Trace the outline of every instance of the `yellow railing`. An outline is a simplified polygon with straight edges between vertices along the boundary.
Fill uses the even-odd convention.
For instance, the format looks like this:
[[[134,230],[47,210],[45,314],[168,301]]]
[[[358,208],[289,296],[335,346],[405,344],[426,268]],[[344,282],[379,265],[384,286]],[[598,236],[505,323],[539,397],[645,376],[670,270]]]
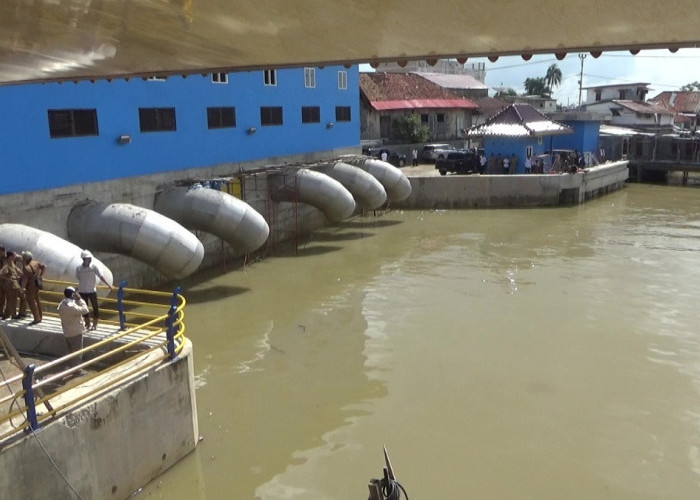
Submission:
[[[25,431],[35,430],[61,412],[87,400],[116,386],[128,378],[168,359],[174,359],[182,351],[185,341],[184,309],[186,302],[179,288],[172,293],[120,287],[115,297],[101,297],[100,324],[118,327],[117,332],[75,352],[38,366],[25,366],[21,359],[17,360],[23,373],[4,380],[8,395],[0,397],[0,408],[6,408],[4,415],[0,415],[0,447]],[[56,316],[56,306],[63,297],[62,289],[72,283],[44,279],[45,289],[41,293],[45,316]],[[94,379],[98,382],[85,386],[86,390],[70,391]],[[13,347],[5,344],[5,350],[10,358]],[[2,331],[3,344],[8,339]],[[76,359],[87,359],[74,365]],[[21,385],[22,389],[10,389]]]

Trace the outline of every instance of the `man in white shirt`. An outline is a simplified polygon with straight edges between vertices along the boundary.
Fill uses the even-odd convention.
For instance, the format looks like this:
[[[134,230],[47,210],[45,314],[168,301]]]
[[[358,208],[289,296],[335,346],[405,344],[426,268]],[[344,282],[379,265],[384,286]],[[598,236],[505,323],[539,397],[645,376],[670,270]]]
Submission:
[[[67,287],[64,291],[64,298],[59,304],[57,309],[61,320],[61,325],[68,347],[70,353],[78,351],[83,348],[83,335],[86,330],[83,319],[83,315],[88,314],[89,310],[87,304],[76,290],[72,287]],[[73,359],[71,365],[76,366],[82,362],[82,355]]]
[[[97,297],[97,278],[112,290],[115,288],[107,282],[100,272],[98,266],[92,262],[92,256],[91,252],[87,250],[82,250],[81,255],[83,263],[76,267],[76,277],[78,281],[78,291],[85,300],[90,302],[93,312],[93,320],[92,327],[90,323],[89,310],[83,316],[87,330],[96,330],[99,318],[99,309]]]

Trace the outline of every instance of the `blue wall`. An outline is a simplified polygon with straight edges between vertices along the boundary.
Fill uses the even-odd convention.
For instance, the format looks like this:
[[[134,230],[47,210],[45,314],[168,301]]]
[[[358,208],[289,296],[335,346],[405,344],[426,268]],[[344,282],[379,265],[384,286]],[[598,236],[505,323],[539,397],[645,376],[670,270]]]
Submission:
[[[539,138],[535,137],[510,137],[504,136],[502,137],[484,137],[483,141],[486,157],[490,157],[493,152],[494,157],[500,154],[509,158],[514,154],[518,157],[518,163],[516,169],[513,174],[525,174],[525,164],[526,154],[528,146],[532,147],[534,156],[540,155],[549,149],[551,136]]]
[[[146,81],[140,78],[90,82],[32,84],[0,87],[0,106],[5,118],[0,124],[0,161],[3,171],[14,170],[18,175],[5,175],[0,185],[0,194],[46,189],[75,184],[236,162],[360,146],[359,85],[358,67],[329,66],[315,69],[316,88],[304,88],[304,68],[277,70],[277,86],[264,86],[262,71],[229,73],[229,84],[213,83],[210,75],[171,76],[165,81]],[[99,136],[49,138],[48,109],[91,109],[97,109]],[[138,107],[175,107],[177,131],[169,132],[140,132]],[[236,128],[208,129],[206,107],[235,106]],[[279,126],[260,126],[260,106],[283,106],[283,124]],[[301,124],[301,106],[320,106],[321,123]],[[351,122],[336,122],[335,106],[350,106]],[[338,89],[338,71],[347,71],[347,90]],[[131,144],[119,144],[117,138],[125,133],[131,136]],[[251,126],[258,130],[252,136],[246,132]]]
[[[553,149],[559,149],[576,150],[580,152],[584,152],[588,151],[598,153],[598,147],[600,124],[598,121],[586,121],[578,120],[566,121],[561,122],[573,129],[573,134],[560,135],[554,136],[553,143]]]

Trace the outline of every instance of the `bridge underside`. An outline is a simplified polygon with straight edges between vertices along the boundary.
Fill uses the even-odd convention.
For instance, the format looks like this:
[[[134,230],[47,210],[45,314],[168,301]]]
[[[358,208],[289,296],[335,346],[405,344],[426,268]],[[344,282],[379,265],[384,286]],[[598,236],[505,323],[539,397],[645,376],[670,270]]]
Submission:
[[[614,50],[695,47],[700,40],[698,0],[680,0],[670,3],[653,0],[622,1],[618,0],[432,0],[217,0],[5,0],[0,3],[0,83],[196,73],[314,65],[372,63],[388,61],[429,60],[444,57],[466,58],[479,56],[528,55],[540,53],[597,52]]]

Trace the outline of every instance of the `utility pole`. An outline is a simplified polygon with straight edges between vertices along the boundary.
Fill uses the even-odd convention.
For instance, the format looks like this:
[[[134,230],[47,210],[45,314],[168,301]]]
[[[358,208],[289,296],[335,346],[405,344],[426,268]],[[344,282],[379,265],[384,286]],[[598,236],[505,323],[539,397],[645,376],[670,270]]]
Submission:
[[[582,103],[582,83],[583,75],[584,61],[587,56],[588,55],[580,53],[579,52],[578,57],[580,59],[581,65],[579,84],[579,100],[578,107],[580,110]]]

